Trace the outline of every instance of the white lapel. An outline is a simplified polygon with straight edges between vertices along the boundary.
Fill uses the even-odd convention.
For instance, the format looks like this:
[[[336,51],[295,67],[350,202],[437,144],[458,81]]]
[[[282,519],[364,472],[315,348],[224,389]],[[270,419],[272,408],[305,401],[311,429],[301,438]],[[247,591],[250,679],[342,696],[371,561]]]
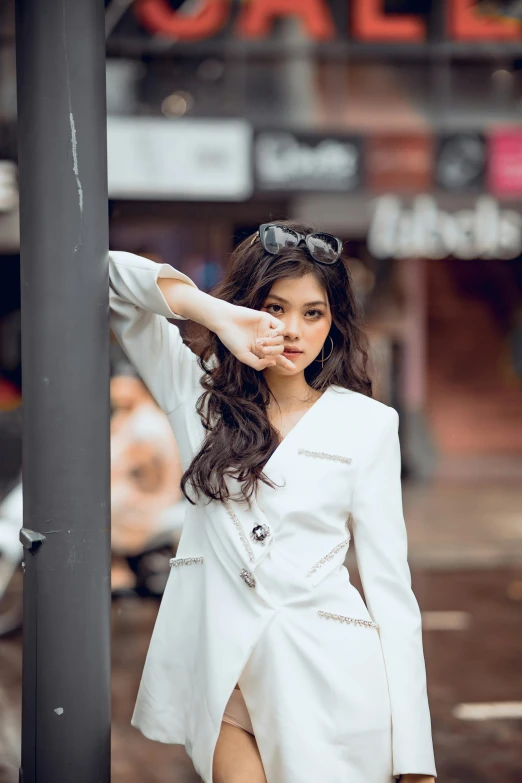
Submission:
[[[279,487],[283,488],[289,471],[297,469],[294,456],[297,449],[297,443],[301,442],[311,428],[319,428],[319,422],[324,419],[324,411],[328,409],[328,398],[334,387],[327,388],[323,394],[303,416],[281,442],[265,465],[264,471],[268,478],[274,481],[278,487],[274,490],[262,482],[258,484],[257,495],[252,498],[252,507],[249,509],[246,503],[230,500],[224,505],[236,538],[237,548],[244,561],[252,569],[266,557],[276,537],[280,523],[279,504],[282,499]],[[240,487],[239,483],[234,479],[227,482],[234,495]]]
[[[321,396],[301,418],[285,437],[273,453],[265,465],[264,472],[272,479],[272,472],[279,473],[285,464],[285,459],[291,459],[292,452],[292,448],[300,437],[306,436],[306,432],[310,427],[317,426],[317,421],[321,416],[321,412],[327,409],[327,405],[328,399],[333,389],[338,387],[329,386]]]

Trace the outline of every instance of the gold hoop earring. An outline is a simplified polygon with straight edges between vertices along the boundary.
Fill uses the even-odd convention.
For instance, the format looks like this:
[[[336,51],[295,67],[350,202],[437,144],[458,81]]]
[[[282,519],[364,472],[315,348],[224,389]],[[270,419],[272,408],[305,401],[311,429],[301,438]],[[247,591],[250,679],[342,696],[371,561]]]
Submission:
[[[330,334],[328,336],[331,341],[332,346],[330,352],[326,358],[324,356],[324,343],[323,345],[321,353],[321,357],[322,358],[314,360],[321,362],[322,366],[329,359],[332,354],[334,347],[334,343],[333,339]]]

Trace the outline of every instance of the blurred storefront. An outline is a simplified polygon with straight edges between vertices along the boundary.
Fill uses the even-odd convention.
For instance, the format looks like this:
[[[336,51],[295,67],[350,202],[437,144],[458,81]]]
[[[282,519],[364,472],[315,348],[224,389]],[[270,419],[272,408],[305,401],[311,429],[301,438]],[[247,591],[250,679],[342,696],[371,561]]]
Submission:
[[[207,291],[221,278],[233,246],[267,220],[291,216],[341,236],[370,333],[377,397],[399,409],[405,475],[435,480],[403,483],[412,582],[421,607],[438,772],[447,783],[514,783],[520,779],[520,678],[522,394],[522,3],[515,0],[105,0],[106,7],[110,246],[176,265]],[[133,597],[161,595],[185,515],[177,483],[182,469],[168,424],[114,343],[112,393],[113,626],[113,781],[127,781],[196,780],[196,774],[178,746],[153,746],[128,725],[158,604]],[[14,0],[3,0],[0,9],[0,500],[18,479],[21,460],[20,306],[14,29]],[[18,774],[21,639],[1,639],[0,742],[0,770]],[[359,587],[355,553],[347,562],[353,583]]]
[[[126,3],[106,1],[109,178],[111,245],[174,263],[208,291],[220,277],[234,244],[265,220],[290,215],[342,236],[372,337],[378,396],[402,411],[405,466],[413,475],[430,475],[438,457],[522,454],[522,207],[522,27],[504,3],[415,0],[301,0],[297,2],[212,0],[138,0]],[[4,87],[4,125],[9,127],[9,94]],[[4,45],[3,63],[9,65],[8,43]],[[4,11],[7,32],[13,16]]]

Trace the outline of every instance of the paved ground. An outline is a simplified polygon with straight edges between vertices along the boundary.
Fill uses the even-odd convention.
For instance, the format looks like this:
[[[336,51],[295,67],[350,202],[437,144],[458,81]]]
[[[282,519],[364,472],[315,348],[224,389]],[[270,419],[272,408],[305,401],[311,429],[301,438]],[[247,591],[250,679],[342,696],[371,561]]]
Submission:
[[[495,568],[522,563],[522,460],[509,462],[511,473],[504,462],[482,460],[478,462],[460,460],[453,464],[448,460],[443,467],[443,477],[428,484],[417,483],[404,488],[404,506],[408,529],[409,559],[412,566],[430,568]],[[500,473],[492,482],[491,477],[496,469]]]
[[[461,481],[406,489],[405,496],[414,587],[423,613],[425,646],[436,757],[440,783],[519,783],[522,779],[522,719],[461,720],[456,713],[461,703],[500,702],[522,702],[522,489],[511,481],[488,485],[483,482]],[[112,751],[113,783],[197,783],[198,779],[182,749],[148,741],[128,724],[157,608],[157,604],[136,599],[121,599],[113,604],[113,718]],[[18,783],[19,715],[21,671],[21,638],[0,641],[0,783]],[[354,582],[358,583],[352,560],[348,562]]]

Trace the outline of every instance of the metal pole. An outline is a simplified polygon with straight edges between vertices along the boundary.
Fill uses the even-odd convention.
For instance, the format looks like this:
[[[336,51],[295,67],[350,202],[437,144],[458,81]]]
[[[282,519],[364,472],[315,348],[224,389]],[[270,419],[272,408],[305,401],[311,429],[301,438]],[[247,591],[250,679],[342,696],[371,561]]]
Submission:
[[[24,526],[20,534],[25,553],[21,782],[28,783],[107,783],[110,778],[110,544],[109,491],[109,386],[106,137],[104,0],[17,0],[17,66],[21,228],[22,341],[24,429],[23,448]]]

